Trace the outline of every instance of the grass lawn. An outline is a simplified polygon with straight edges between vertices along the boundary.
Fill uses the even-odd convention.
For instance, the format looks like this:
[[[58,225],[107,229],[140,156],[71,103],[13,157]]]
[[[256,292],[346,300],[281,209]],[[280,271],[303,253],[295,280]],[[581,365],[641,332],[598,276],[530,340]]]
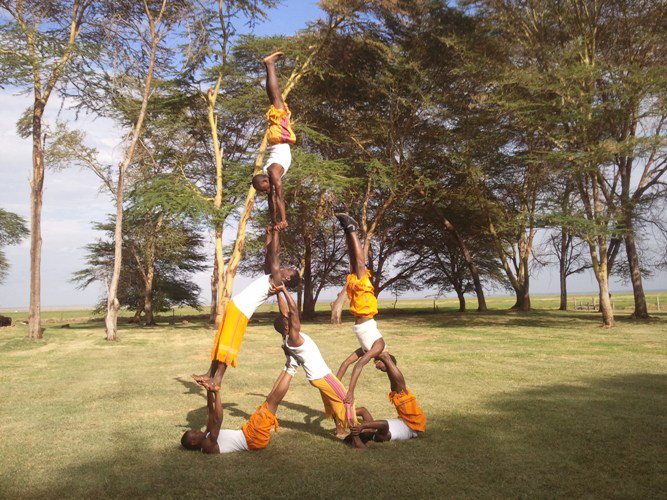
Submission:
[[[70,329],[58,326],[74,316],[52,314],[43,342],[25,340],[25,324],[0,329],[0,497],[144,496],[149,497],[214,496],[253,497],[532,497],[665,497],[667,493],[667,314],[650,321],[632,322],[620,313],[616,329],[601,329],[599,314],[540,310],[524,314],[497,309],[484,314],[457,314],[446,303],[434,313],[431,301],[400,303],[396,312],[390,308],[378,317],[379,326],[429,420],[425,436],[409,442],[375,444],[364,454],[346,448],[332,436],[333,423],[323,419],[321,399],[299,371],[278,414],[281,428],[265,451],[210,457],[180,449],[179,438],[185,429],[206,424],[205,394],[188,376],[207,367],[213,332],[201,321],[192,319],[150,328],[123,325],[118,344],[104,341],[101,321],[73,322]],[[225,428],[239,428],[265,397],[284,362],[279,336],[271,329],[271,313],[259,313],[246,334],[237,369],[228,371],[224,381]],[[325,313],[302,328],[315,339],[333,371],[356,346],[349,317],[340,329],[330,326]],[[393,418],[396,412],[387,399],[387,377],[369,366],[363,373],[355,397],[378,418]],[[505,305],[499,298],[491,306]]]

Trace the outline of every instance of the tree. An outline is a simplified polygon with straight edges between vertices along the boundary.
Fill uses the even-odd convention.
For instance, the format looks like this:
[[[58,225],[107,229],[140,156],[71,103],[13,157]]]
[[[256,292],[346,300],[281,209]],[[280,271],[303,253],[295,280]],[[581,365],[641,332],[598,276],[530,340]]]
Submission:
[[[206,257],[201,251],[203,240],[196,225],[186,219],[158,214],[159,224],[155,222],[156,215],[130,209],[126,210],[123,240],[123,262],[118,292],[120,306],[135,310],[135,323],[144,313],[146,326],[155,325],[154,313],[185,305],[198,308],[200,288],[192,281],[193,274],[204,269]],[[95,282],[107,284],[113,273],[115,246],[114,242],[115,224],[112,217],[109,222],[95,224],[94,228],[105,233],[106,237],[88,245],[87,267],[75,273],[73,281],[81,288],[86,288]],[[98,306],[99,311],[106,309],[106,297],[102,297]]]
[[[637,145],[644,143],[634,131],[639,122],[634,119],[632,110],[650,108],[659,88],[665,89],[653,76],[665,74],[653,50],[659,55],[664,39],[655,20],[664,18],[664,9],[652,2],[621,0],[570,0],[563,2],[524,3],[512,0],[474,1],[478,13],[512,52],[512,65],[498,81],[493,93],[498,104],[511,114],[516,123],[540,141],[539,156],[571,178],[579,200],[568,226],[588,244],[592,267],[598,282],[603,325],[614,326],[614,316],[609,295],[609,275],[619,243],[629,232],[629,221],[620,207],[618,193],[623,193],[623,182],[631,184],[628,175],[620,173],[629,158],[646,149]],[[649,154],[644,157],[651,166],[647,170],[660,179],[664,165],[652,162]],[[640,63],[619,53],[646,54]],[[634,76],[648,84],[638,92]],[[644,293],[635,285],[637,297]],[[654,135],[648,142],[657,143]]]
[[[165,36],[178,34],[178,26],[189,14],[189,3],[185,0],[144,0],[140,3],[126,0],[111,3],[103,29],[109,43],[103,47],[102,56],[91,61],[91,67],[87,68],[86,84],[79,102],[81,107],[85,107],[101,114],[110,114],[129,130],[122,160],[118,166],[114,181],[109,169],[103,169],[92,161],[88,164],[109,188],[115,198],[116,210],[115,256],[113,272],[108,283],[107,313],[105,318],[106,338],[111,341],[117,340],[117,319],[120,306],[117,295],[122,264],[122,245],[125,179],[128,169],[134,162],[137,149],[141,144],[141,137],[150,99],[154,90],[153,80],[157,69],[169,70],[169,54],[174,51],[165,44]],[[99,105],[105,99],[108,106]]]
[[[18,215],[0,208],[0,283],[4,282],[9,266],[2,248],[7,245],[14,245],[20,243],[21,240],[28,235],[28,231],[26,227],[26,222],[22,217]]]
[[[219,124],[220,112],[218,99],[224,89],[230,94],[227,88],[230,75],[234,76],[234,70],[228,67],[232,39],[235,35],[235,24],[242,18],[250,25],[258,19],[265,18],[264,10],[275,5],[273,0],[236,1],[217,0],[212,6],[209,2],[198,2],[198,6],[201,10],[195,17],[194,25],[197,31],[201,30],[203,43],[196,52],[201,56],[193,58],[189,68],[191,73],[203,72],[205,80],[210,82],[212,86],[200,94],[205,104],[205,110],[212,148],[215,171],[215,190],[212,202],[216,215],[213,220],[214,229],[215,253],[213,274],[211,280],[212,296],[211,317],[217,326],[225,313],[219,297],[220,284],[224,282],[225,268],[222,237],[225,220],[229,211],[223,212],[224,188],[224,143],[220,138],[220,131],[227,123]],[[213,67],[200,69],[209,60],[213,62]],[[241,129],[248,133],[247,128]]]
[[[21,135],[32,138],[31,221],[29,335],[33,339],[42,338],[41,319],[41,219],[45,165],[44,161],[43,120],[46,107],[52,94],[62,82],[66,67],[72,58],[77,56],[77,43],[82,36],[92,36],[92,22],[98,10],[92,0],[78,0],[54,2],[41,0],[1,0],[0,8],[9,15],[9,21],[0,25],[0,83],[30,88],[33,95],[33,104],[26,112],[24,121],[30,123]]]

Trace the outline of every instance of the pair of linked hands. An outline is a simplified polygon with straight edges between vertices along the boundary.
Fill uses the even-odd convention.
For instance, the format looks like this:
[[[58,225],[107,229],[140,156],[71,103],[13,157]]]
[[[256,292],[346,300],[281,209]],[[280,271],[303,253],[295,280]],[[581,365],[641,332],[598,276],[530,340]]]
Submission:
[[[267,226],[267,232],[280,231],[287,228],[289,223],[285,220],[273,224],[271,224]]]
[[[350,431],[353,436],[359,436],[362,432],[364,429],[363,424],[359,424],[351,426],[350,427]]]

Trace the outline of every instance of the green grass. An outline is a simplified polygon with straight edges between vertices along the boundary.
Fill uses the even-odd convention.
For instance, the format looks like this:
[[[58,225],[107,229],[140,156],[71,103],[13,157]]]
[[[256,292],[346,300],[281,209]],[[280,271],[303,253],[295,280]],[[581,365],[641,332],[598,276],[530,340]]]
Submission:
[[[539,310],[525,314],[499,310],[504,299],[491,300],[492,312],[459,314],[448,309],[455,307],[440,300],[435,314],[430,300],[401,303],[394,313],[388,300],[377,322],[429,421],[425,436],[411,442],[374,444],[367,453],[352,452],[331,436],[332,423],[322,418],[320,397],[299,372],[278,414],[282,427],[265,451],[210,457],[179,449],[180,434],[189,427],[205,425],[205,394],[189,380],[189,373],[206,368],[213,332],[195,319],[149,329],[123,325],[118,344],[105,342],[100,322],[80,322],[61,330],[57,312],[47,327],[44,341],[27,341],[25,324],[0,330],[0,497],[173,497],[206,495],[244,497],[525,497],[664,497],[667,491],[665,448],[667,441],[667,314],[650,321],[632,322],[620,313],[616,329],[602,329],[596,313]],[[225,428],[239,428],[268,392],[284,361],[277,334],[270,329],[271,314],[259,314],[247,332],[237,369],[229,371],[224,380]],[[327,324],[325,313],[303,327],[318,343],[332,369],[356,346],[349,319],[338,329]],[[387,398],[387,377],[369,367],[363,373],[356,396],[378,418],[396,415]]]

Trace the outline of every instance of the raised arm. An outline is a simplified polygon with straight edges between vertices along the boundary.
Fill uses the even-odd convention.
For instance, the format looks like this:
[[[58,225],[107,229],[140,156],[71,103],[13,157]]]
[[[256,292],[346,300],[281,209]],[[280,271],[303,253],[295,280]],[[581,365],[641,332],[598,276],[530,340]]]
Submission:
[[[387,375],[390,381],[391,391],[398,392],[402,392],[406,390],[406,383],[403,375],[396,365],[392,360],[388,352],[384,352],[378,356],[385,365],[387,371]]]
[[[381,338],[375,341],[370,349],[362,355],[357,362],[352,372],[351,379],[348,388],[347,395],[345,399],[345,403],[352,404],[354,401],[354,392],[357,382],[364,367],[370,360],[381,354],[385,346],[384,340]]]
[[[278,307],[281,315],[285,317],[289,317],[289,308],[286,301],[283,297],[281,293],[277,293],[276,296],[278,304]],[[285,293],[289,293],[287,292],[285,291]]]
[[[272,283],[275,286],[282,286],[282,278],[280,272],[280,259],[279,261],[280,247],[279,236],[278,232],[269,226],[267,229],[267,234],[265,248],[265,255],[264,272],[271,275]]]
[[[363,351],[360,347],[346,358],[340,366],[338,370],[336,376],[341,381],[350,365],[356,362],[363,355]]]
[[[206,431],[207,435],[206,439],[202,443],[202,452],[213,454],[219,453],[219,449],[217,441],[223,420],[223,410],[219,391],[207,391],[207,400],[208,414],[207,427]]]
[[[289,311],[288,318],[289,316],[289,330],[288,334],[289,338],[289,344],[294,347],[297,347],[303,344],[303,339],[300,334],[301,326],[299,315],[298,307],[290,293],[283,289],[282,292],[288,305]]]

